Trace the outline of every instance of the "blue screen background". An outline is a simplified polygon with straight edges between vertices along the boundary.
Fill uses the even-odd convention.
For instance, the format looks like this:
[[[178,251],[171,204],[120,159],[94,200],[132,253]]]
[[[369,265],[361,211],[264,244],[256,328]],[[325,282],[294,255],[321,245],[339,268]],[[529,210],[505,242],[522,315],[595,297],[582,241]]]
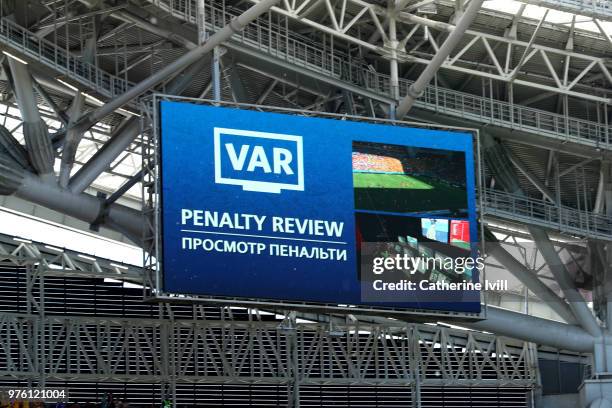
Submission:
[[[162,262],[164,292],[242,298],[360,305],[360,283],[357,278],[357,269],[352,168],[352,141],[362,141],[460,151],[465,152],[467,177],[468,210],[472,237],[477,237],[473,147],[472,135],[468,133],[413,128],[216,107],[179,102],[161,101],[161,118],[162,236],[163,245]],[[344,262],[331,262],[327,260],[182,250],[180,213],[182,208],[273,216],[319,219],[344,222],[343,245],[333,243],[330,248],[347,249],[348,259]],[[215,127],[303,136],[304,191],[283,190],[280,194],[245,191],[238,185],[215,184],[213,133]],[[368,304],[374,306],[427,308],[477,313],[480,309],[479,293],[465,292],[445,302],[429,302],[425,301],[388,304]],[[259,232],[263,235],[273,233],[269,230]],[[305,247],[313,244],[299,242]],[[197,238],[215,238],[210,235]]]

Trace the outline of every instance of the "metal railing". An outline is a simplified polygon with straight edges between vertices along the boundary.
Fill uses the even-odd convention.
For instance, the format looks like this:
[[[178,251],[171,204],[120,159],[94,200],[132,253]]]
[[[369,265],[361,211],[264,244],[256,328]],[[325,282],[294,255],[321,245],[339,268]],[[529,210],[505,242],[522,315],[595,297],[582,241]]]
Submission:
[[[420,108],[540,134],[559,139],[609,148],[610,127],[593,122],[568,117],[434,86],[430,86],[416,104]],[[298,36],[291,35],[262,17],[231,38],[275,57],[333,77],[339,80],[356,84],[389,96],[389,76],[371,71],[358,61],[351,60],[349,56],[323,49]],[[37,60],[58,72],[67,74],[85,86],[109,98],[122,94],[134,84],[106,72],[70,53],[49,41],[39,38],[24,28],[2,17],[0,21],[0,41],[24,54]],[[609,218],[564,206],[559,207],[542,201],[490,190],[485,193],[486,213],[557,229],[565,232],[607,239],[612,238],[612,223]],[[220,9],[209,4],[208,22],[211,29],[219,29],[240,12]],[[148,0],[155,4],[195,4],[196,1]],[[185,11],[195,21],[195,8],[183,7]],[[411,81],[401,80],[401,91],[405,93]]]
[[[402,322],[396,326],[357,324],[338,325],[339,335],[330,334],[328,325],[321,323],[298,323],[290,342],[278,327],[278,322],[225,320],[158,318],[153,319],[67,315],[56,315],[47,312],[44,316],[10,313],[0,314],[0,378],[40,379],[41,374],[51,381],[106,381],[148,383],[197,383],[288,384],[299,378],[300,385],[332,384],[395,385],[409,386],[417,382],[424,386],[530,387],[536,384],[535,353],[530,352],[528,343],[489,334]],[[45,360],[37,357],[44,344]],[[113,345],[112,352],[97,352],[108,348]]]
[[[572,142],[602,148],[611,149],[612,128],[603,124],[570,117],[497,100],[433,86],[429,86],[422,97],[417,99],[416,106],[425,109],[475,121],[527,132],[566,142]],[[405,93],[409,84],[400,81],[400,86]]]
[[[475,121],[533,133],[563,141],[569,141],[611,150],[610,137],[612,133],[610,126],[513,104],[493,99],[430,85],[415,105],[420,108]],[[388,75],[374,72],[364,63],[336,50],[331,51],[305,37],[295,34],[265,18],[260,18],[250,24],[241,32],[234,35],[231,39],[270,56],[325,75],[337,81],[359,86],[384,96],[390,95],[390,79]],[[110,74],[68,52],[50,41],[39,38],[31,32],[11,21],[3,18],[0,22],[0,41],[22,53],[35,59],[60,73],[69,75],[83,85],[104,96],[111,98],[123,93],[134,84]],[[148,0],[175,16],[194,23],[196,18],[195,0]],[[217,31],[241,12],[228,7],[222,8],[208,1],[206,11],[207,30]],[[400,84],[400,93],[405,95],[412,82],[401,79]]]
[[[563,141],[610,149],[611,127],[595,122],[579,119],[435,86],[429,86],[415,105],[420,108],[457,117],[541,135]],[[325,75],[337,81],[360,86],[386,97],[390,95],[390,79],[388,75],[374,72],[364,63],[336,50],[331,51],[305,37],[295,34],[265,18],[260,18],[250,24],[241,32],[234,35],[231,39],[268,55]],[[83,85],[103,96],[111,98],[123,93],[134,84],[110,74],[72,54],[48,40],[41,39],[26,29],[3,17],[0,21],[0,41],[25,55],[37,60],[60,73],[69,75]],[[178,17],[195,24],[196,18],[195,0],[147,0]],[[206,11],[207,30],[217,31],[241,12],[228,7],[223,8],[208,1]],[[400,84],[400,93],[405,95],[412,82],[401,79]]]
[[[532,133],[566,142],[571,142],[608,149],[612,149],[610,138],[612,134],[612,127],[603,124],[562,115],[462,92],[431,85],[427,87],[423,96],[417,100],[416,107],[474,121]],[[260,17],[231,39],[273,57],[325,75],[339,82],[345,82],[362,87],[387,98],[390,94],[390,76],[375,72],[365,63],[337,50],[330,51],[330,47],[324,47],[308,38],[294,33],[264,17]],[[178,18],[196,24],[196,0],[147,0]],[[232,18],[240,14],[239,10],[207,2],[205,13],[207,29],[215,31],[227,24]],[[412,81],[400,79],[400,94],[405,95]]]
[[[0,18],[0,41],[24,55],[32,58],[51,68],[59,73],[68,75],[79,83],[103,96],[111,98],[127,91],[133,84],[119,77],[112,75],[97,67],[84,61],[79,57],[61,48],[52,42],[38,37],[33,33],[6,18]]]
[[[599,239],[612,240],[612,221],[610,217],[561,205],[559,206],[546,201],[489,189],[484,189],[483,196],[484,213],[511,220],[540,226],[571,234]]]
[[[0,233],[0,262],[9,269],[0,276],[0,295],[9,293],[16,298],[0,315],[0,382],[17,378],[25,380],[72,381],[151,383],[196,383],[285,384],[299,380],[301,385],[322,384],[410,385],[417,383],[432,386],[455,385],[486,387],[515,386],[531,387],[537,382],[536,355],[528,342],[483,333],[422,324],[413,324],[391,320],[381,323],[354,322],[332,326],[323,322],[298,322],[289,333],[279,327],[279,322],[267,319],[258,312],[234,307],[168,304],[151,315],[153,309],[134,292],[109,283],[92,286],[93,298],[85,308],[77,295],[80,285],[72,285],[61,293],[54,289],[61,281],[53,277],[83,277],[102,279],[108,272],[121,281],[143,278],[139,268],[114,272],[116,265],[111,260],[51,247],[39,242],[25,242]],[[123,301],[123,307],[112,306],[112,302]],[[113,290],[112,296],[94,296]]]

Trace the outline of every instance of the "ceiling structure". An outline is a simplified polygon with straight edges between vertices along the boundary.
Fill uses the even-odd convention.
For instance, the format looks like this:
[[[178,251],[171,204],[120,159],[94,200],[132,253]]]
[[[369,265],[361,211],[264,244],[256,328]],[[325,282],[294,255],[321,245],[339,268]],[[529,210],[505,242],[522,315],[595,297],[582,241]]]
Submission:
[[[137,244],[143,243],[141,149],[147,138],[139,133],[144,118],[139,99],[154,92],[307,111],[381,118],[397,117],[413,121],[479,129],[481,144],[483,187],[480,192],[483,219],[497,238],[508,243],[517,238],[532,240],[531,261],[503,245],[492,255],[491,264],[512,273],[517,282],[542,297],[553,312],[549,315],[592,337],[595,345],[612,321],[607,305],[612,303],[609,245],[612,235],[612,7],[608,1],[528,0],[517,3],[518,11],[512,14],[470,2],[441,0],[364,1],[360,0],[137,0],[123,1],[81,0],[4,0],[1,5],[0,46],[2,50],[0,154],[0,193],[73,217],[103,232],[112,230]],[[536,341],[520,328],[520,317],[492,317],[477,328]],[[449,55],[438,59],[452,33],[460,34]],[[405,117],[400,108],[408,95],[415,102]],[[256,4],[259,13],[228,23]],[[475,12],[465,32],[459,32],[471,6]],[[612,361],[598,361],[596,369],[612,371]],[[567,21],[551,17],[557,10],[570,13]],[[424,89],[416,89],[428,74],[432,77]],[[593,302],[593,314],[585,301]]]

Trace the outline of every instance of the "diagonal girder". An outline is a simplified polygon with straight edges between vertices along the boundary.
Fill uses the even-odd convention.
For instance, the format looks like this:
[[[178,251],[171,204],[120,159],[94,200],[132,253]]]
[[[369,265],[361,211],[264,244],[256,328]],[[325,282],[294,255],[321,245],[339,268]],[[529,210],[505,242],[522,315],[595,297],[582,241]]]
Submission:
[[[25,141],[30,163],[37,173],[44,177],[49,177],[53,173],[54,155],[47,127],[40,114],[38,109],[31,77],[27,65],[11,57],[8,60],[13,81],[12,82],[23,121],[23,129]]]
[[[385,31],[379,19],[388,15],[387,10],[377,5],[359,0],[348,0],[354,10],[367,8],[368,12],[358,16],[374,24],[375,33],[381,33],[384,45],[380,46],[361,39],[353,33],[348,34],[339,27],[326,25],[318,21],[314,21],[301,14],[304,10],[297,3],[294,8],[286,2],[272,9],[276,12],[310,26],[324,33],[329,34],[390,59],[392,54]],[[471,61],[458,58],[446,61],[442,64],[442,68],[458,72],[497,80],[573,96],[602,102],[610,103],[610,98],[602,95],[601,90],[584,91],[574,90],[575,84],[558,86],[554,84],[547,84],[546,77],[541,74],[537,81],[530,78],[534,75],[517,78],[512,78],[526,68],[525,64],[534,56],[532,55],[506,73],[493,73],[486,69],[475,69]],[[595,61],[594,67],[601,71],[611,84],[612,78],[606,64],[605,59],[531,43],[530,49],[538,50],[558,56],[576,58],[577,63],[584,60]],[[473,38],[472,46],[479,41],[485,43],[503,43],[505,48],[516,48],[521,52],[521,47],[526,48],[528,44],[518,40],[469,29],[466,33],[466,38]],[[434,29],[444,32],[454,29],[452,24],[427,19],[404,12],[400,12],[395,18],[400,22],[419,25],[423,29]],[[429,65],[432,60],[432,54],[400,49],[398,54],[400,61]],[[148,0],[163,8],[168,9],[168,5],[157,0]],[[191,20],[191,16],[184,16],[187,21]],[[429,34],[430,41],[434,41],[433,36]],[[249,0],[254,3],[260,0]],[[513,53],[507,53],[508,58]],[[331,10],[327,13],[331,17]],[[302,4],[309,2],[305,0]]]
[[[88,113],[81,118],[75,126],[82,130],[88,129],[107,115],[131,101],[149,90],[176,72],[181,70],[194,63],[205,55],[215,47],[243,29],[249,23],[270,9],[275,4],[280,0],[261,0],[263,1],[253,6],[240,15],[233,19],[220,30],[207,39],[207,41],[201,45],[188,51],[188,52],[137,84],[130,88],[125,92],[112,99],[100,108]]]
[[[295,37],[288,43],[289,49],[283,50],[274,48],[277,41],[269,41],[284,32],[283,27],[271,25],[266,22],[257,20],[245,28],[243,36],[234,36],[226,46],[263,62],[272,62],[283,69],[295,72],[372,99],[392,104],[390,80],[389,76],[373,71],[361,61],[351,59],[350,55],[334,50],[319,48],[317,44]],[[423,107],[429,110],[459,117],[468,117],[478,122],[487,123],[555,138],[605,148],[612,131],[609,126],[530,108],[513,103],[451,90],[438,86],[429,86],[426,90],[424,97],[417,101],[418,107]],[[216,22],[208,28],[216,31],[219,21],[230,19],[232,15],[230,11],[220,9],[213,3],[207,9],[207,15],[215,14]],[[158,6],[187,21],[192,21],[192,17],[183,10],[169,8],[170,4],[163,2],[154,2]],[[400,94],[404,96],[412,82],[400,78]],[[320,63],[322,61],[331,61],[330,65]],[[261,47],[256,44],[268,44],[268,47]]]
[[[535,5],[555,10],[564,11],[568,13],[597,18],[603,20],[612,21],[612,1],[608,0],[594,0],[590,1],[578,0],[517,0],[523,3]]]
[[[140,123],[139,118],[135,117],[130,119],[118,129],[108,142],[104,144],[72,178],[68,186],[71,191],[77,193],[83,192],[90,184],[104,172],[119,155],[133,143],[140,133]],[[205,67],[209,63],[206,58],[202,58],[170,81],[167,86],[167,92],[174,94],[180,94],[189,85],[191,78]]]
[[[587,306],[583,296],[578,291],[574,283],[570,279],[566,268],[555,251],[545,231],[535,226],[528,226],[528,231],[532,236],[536,245],[541,251],[557,282],[560,286],[571,309],[577,320],[584,329],[595,338],[601,336],[602,332],[595,318]],[[484,157],[496,178],[502,185],[506,191],[520,195],[523,194],[509,159],[508,159],[504,148],[490,136],[485,134],[483,141]]]
[[[416,99],[423,94],[427,86],[447,58],[461,40],[465,32],[474,20],[484,0],[472,0],[459,20],[458,24],[453,28],[448,37],[433,57],[430,62],[414,83],[407,89],[407,94],[398,105],[396,112],[396,117],[401,120],[410,110],[414,104]]]

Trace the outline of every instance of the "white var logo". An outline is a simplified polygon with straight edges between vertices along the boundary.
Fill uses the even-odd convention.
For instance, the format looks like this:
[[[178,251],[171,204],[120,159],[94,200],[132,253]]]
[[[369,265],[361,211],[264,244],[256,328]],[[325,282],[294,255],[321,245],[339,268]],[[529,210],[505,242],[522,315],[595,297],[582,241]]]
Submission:
[[[247,167],[246,171],[252,172],[259,168],[266,173],[272,173],[279,174],[284,173],[288,175],[295,174],[291,168],[290,164],[293,158],[291,151],[287,149],[274,147],[272,160],[274,169],[272,170],[263,146],[254,146],[250,155],[249,163]],[[242,171],[251,147],[250,145],[242,145],[239,154],[236,153],[234,145],[226,142],[225,147],[233,168],[237,171]]]
[[[272,193],[280,193],[282,189],[304,191],[303,156],[302,136],[300,136],[222,128],[214,128],[215,182],[221,184],[240,185],[246,191],[252,191]],[[224,174],[222,162],[225,157],[233,170],[232,175]],[[270,139],[283,141],[282,146],[272,146],[270,155]],[[273,181],[260,180],[263,176],[264,180],[267,175],[274,175]],[[235,136],[245,137],[244,141],[236,142]],[[262,142],[263,138],[267,143],[268,149],[266,150]],[[231,138],[223,138],[227,135]]]

